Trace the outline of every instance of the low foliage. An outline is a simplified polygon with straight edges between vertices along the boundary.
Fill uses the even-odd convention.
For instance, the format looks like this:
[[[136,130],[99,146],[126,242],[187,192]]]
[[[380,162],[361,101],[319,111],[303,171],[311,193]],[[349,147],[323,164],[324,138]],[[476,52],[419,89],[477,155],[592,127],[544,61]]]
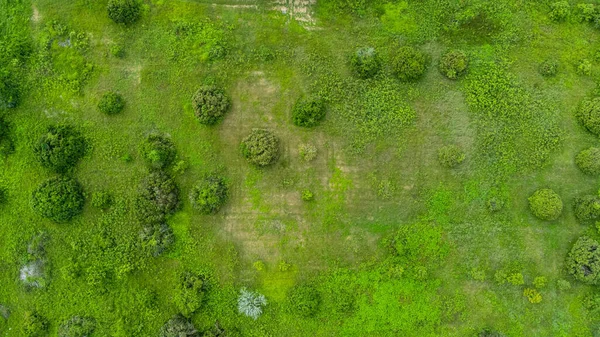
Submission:
[[[453,168],[457,166],[463,162],[466,156],[462,149],[456,145],[448,145],[443,147],[438,150],[438,160],[441,165],[448,168]]]
[[[239,295],[237,305],[238,303],[238,312],[255,320],[262,314],[264,305],[267,305],[267,301],[264,295],[242,288]]]
[[[592,221],[596,220],[600,220],[600,197],[593,195],[588,195],[576,198],[574,204],[574,210],[575,216],[579,221],[584,222]]]
[[[151,134],[146,139],[142,145],[141,150],[141,155],[149,167],[155,169],[162,169],[170,166],[176,158],[176,151],[175,146],[171,140],[163,135],[155,134]]]
[[[41,315],[35,311],[26,311],[25,314],[22,327],[22,332],[24,336],[29,337],[43,337],[48,335],[49,323],[48,319]]]
[[[92,318],[79,316],[75,316],[61,324],[58,330],[58,337],[87,337],[91,335],[94,331],[96,327],[96,321]]]
[[[596,135],[600,135],[600,97],[597,97],[589,99],[584,99],[579,106],[577,110],[576,115],[581,124],[590,132]]]
[[[176,306],[183,316],[189,317],[201,307],[204,301],[206,292],[208,287],[208,280],[206,275],[185,271],[180,276],[180,281],[178,286],[177,293],[174,299]]]
[[[559,62],[553,59],[547,59],[540,64],[538,70],[541,75],[547,77],[552,77],[557,75],[559,68]]]
[[[209,214],[218,212],[219,210],[226,201],[228,196],[228,188],[223,178],[214,175],[210,175],[199,182],[196,185],[191,191],[189,196],[192,206],[203,214]]]
[[[591,148],[585,149],[578,153],[575,159],[576,164],[583,173],[590,175],[600,175],[600,148],[594,147],[589,147]]]
[[[303,97],[298,99],[295,104],[292,111],[292,120],[294,125],[304,127],[312,127],[316,126],[324,119],[326,112],[326,108],[324,102],[321,98],[313,96],[309,96],[307,97]]]
[[[290,310],[294,313],[300,316],[305,317],[310,317],[315,315],[319,309],[321,302],[321,296],[317,289],[310,285],[298,285],[289,290],[288,295],[288,301]]]
[[[92,202],[91,200],[92,206],[93,206],[100,209],[108,209],[113,203],[113,198],[111,194],[109,192],[105,191],[97,191],[92,194]]]
[[[168,175],[161,171],[157,171],[150,174],[144,179],[140,185],[135,202],[135,209],[137,217],[142,223],[158,223],[164,221],[165,217],[174,213],[178,210],[180,205],[179,194],[179,189],[173,179]]]
[[[0,68],[0,109],[14,108],[18,106],[20,102],[20,98],[21,94],[19,85],[14,77],[6,73],[3,74]]]
[[[66,172],[76,165],[79,160],[86,154],[86,141],[82,134],[73,127],[68,125],[53,125],[48,127],[47,131],[40,138],[34,146],[34,151],[41,164],[45,167],[59,173]]]
[[[101,98],[99,102],[97,108],[98,106],[99,111],[108,115],[112,115],[120,113],[124,109],[125,105],[125,101],[121,95],[115,92],[110,91],[104,94]]]
[[[381,69],[381,60],[374,48],[370,47],[359,48],[354,54],[353,52],[350,62],[353,70],[357,76],[363,79],[371,78],[378,74]]]
[[[587,284],[596,284],[600,283],[600,246],[597,241],[586,236],[582,236],[576,241],[568,255],[566,263],[568,272],[576,279]]]
[[[175,237],[172,228],[167,224],[163,222],[159,223],[151,223],[143,227],[140,233],[141,246],[147,251],[149,255],[156,257],[161,255],[164,252],[169,250],[173,245],[175,241]]]
[[[457,79],[466,72],[468,65],[468,58],[465,52],[460,50],[449,50],[441,56],[438,66],[439,71],[445,76],[450,79]]]
[[[301,197],[303,201],[310,201],[314,199],[314,195],[313,192],[307,189],[302,191]]]
[[[34,190],[31,199],[31,205],[34,211],[43,217],[47,218],[56,222],[66,222],[82,212],[84,204],[84,199],[83,190],[80,184],[75,180],[71,178],[61,177],[54,177],[45,181]]]
[[[392,71],[400,80],[406,82],[415,81],[422,77],[427,68],[428,59],[427,55],[414,47],[404,46],[397,50],[392,59]]]
[[[542,301],[542,297],[540,293],[535,289],[531,288],[525,288],[523,292],[523,296],[525,296],[528,300],[529,302],[534,304],[539,303]]]
[[[299,147],[299,154],[302,159],[306,162],[309,162],[315,159],[317,155],[317,147],[311,144],[301,144]]]
[[[159,333],[159,337],[200,337],[200,333],[196,329],[194,325],[191,321],[180,315],[176,315],[164,324],[161,328]]]
[[[243,156],[251,163],[258,166],[267,166],[273,164],[278,159],[279,153],[279,139],[270,131],[262,129],[253,129],[250,135],[243,139],[240,148]]]
[[[218,122],[223,117],[230,107],[230,100],[225,91],[215,86],[202,86],[193,96],[192,101],[195,114],[201,124],[212,125]]]
[[[537,217],[543,220],[555,220],[561,215],[563,207],[562,201],[560,197],[557,193],[550,189],[545,188],[538,190],[531,195],[528,199],[531,212]]]
[[[140,18],[141,12],[141,6],[138,0],[109,0],[107,7],[108,17],[116,23],[121,24],[131,24],[135,22]]]
[[[497,331],[496,331],[489,329],[486,328],[477,334],[477,337],[505,337],[505,335]]]

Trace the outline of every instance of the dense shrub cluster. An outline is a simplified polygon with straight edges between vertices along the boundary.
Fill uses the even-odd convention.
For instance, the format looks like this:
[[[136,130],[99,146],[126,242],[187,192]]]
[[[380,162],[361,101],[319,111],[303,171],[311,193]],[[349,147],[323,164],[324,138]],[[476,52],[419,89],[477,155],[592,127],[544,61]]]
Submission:
[[[600,148],[594,147],[590,147],[590,148],[583,150],[576,155],[575,162],[576,164],[583,173],[590,175],[600,175]]]
[[[573,246],[567,258],[567,268],[570,274],[574,276],[575,279],[588,284],[596,284],[600,283],[600,246],[598,242],[586,236],[584,236],[579,238]]]
[[[173,231],[169,225],[163,222],[159,223],[150,223],[143,228],[140,233],[140,239],[143,247],[148,253],[150,255],[155,257],[160,255],[164,252],[169,250],[173,246],[175,239]]]
[[[463,162],[465,158],[465,154],[461,148],[455,145],[448,145],[443,147],[438,150],[438,160],[441,165],[448,168],[453,168],[457,166]]]
[[[98,109],[103,113],[108,115],[112,115],[117,114],[121,112],[125,106],[125,102],[122,96],[119,94],[111,91],[104,94],[101,98],[98,104]]]
[[[84,197],[81,185],[75,180],[71,178],[61,177],[55,177],[47,180],[34,190],[31,201],[31,205],[34,211],[40,215],[56,222],[66,222],[82,212],[84,204]]]
[[[48,127],[47,131],[41,136],[39,140],[34,146],[34,151],[42,165],[43,166],[59,173],[65,172],[69,170],[77,164],[78,160],[82,158],[86,152],[86,141],[81,133],[71,126],[65,125],[54,125]]]
[[[200,308],[204,301],[205,295],[207,290],[208,280],[206,275],[189,272],[185,272],[180,275],[180,281],[175,299],[175,303],[178,309],[184,317],[189,317]]]
[[[554,220],[558,218],[562,213],[563,205],[562,201],[560,197],[557,193],[550,189],[540,189],[533,193],[528,199],[531,212],[537,217],[543,220]]]
[[[109,0],[107,7],[108,17],[116,23],[123,24],[127,25],[135,22],[139,19],[141,12],[141,6],[138,0]]]
[[[392,60],[392,71],[401,81],[406,82],[415,81],[422,77],[426,70],[428,61],[427,55],[414,47],[405,46],[398,49]]]
[[[196,329],[193,323],[181,315],[177,315],[165,323],[161,328],[159,333],[159,337],[200,337],[200,333]]]
[[[164,169],[171,165],[175,159],[176,155],[176,151],[175,146],[171,140],[164,136],[156,134],[151,134],[146,139],[142,145],[141,150],[141,154],[148,166],[154,169]]]
[[[292,115],[292,119],[294,124],[298,126],[305,127],[313,127],[319,124],[321,120],[325,117],[326,112],[326,108],[324,102],[321,98],[313,96],[309,96],[302,98],[298,99],[293,108]]]
[[[193,96],[192,101],[195,114],[201,124],[212,125],[219,121],[229,109],[230,105],[230,100],[225,91],[214,86],[202,86]]]
[[[600,197],[593,195],[587,195],[585,196],[576,198],[574,204],[574,211],[576,218],[580,221],[584,222],[596,220],[600,220]]]
[[[168,175],[161,171],[157,171],[148,175],[141,183],[135,202],[135,209],[139,220],[146,223],[159,223],[164,221],[165,217],[176,212],[179,207],[179,190],[173,179]]]
[[[549,77],[555,76],[558,72],[559,68],[559,65],[557,61],[553,59],[548,59],[544,61],[539,65],[539,72],[542,76]]]
[[[93,318],[78,316],[74,316],[65,322],[59,327],[58,332],[58,337],[86,337],[90,336],[94,331],[96,327],[96,323]]]
[[[357,50],[352,56],[350,60],[351,65],[354,71],[358,77],[365,79],[370,78],[376,75],[380,72],[381,66],[381,60],[378,55],[374,48],[370,47],[365,47]]]
[[[49,322],[46,318],[35,311],[26,311],[23,321],[22,330],[23,335],[27,337],[43,337],[48,335]]]
[[[312,286],[308,285],[297,285],[291,289],[288,293],[288,299],[291,311],[303,317],[310,317],[316,314],[319,308],[321,301],[321,296],[317,289]]]
[[[439,71],[445,76],[450,79],[456,79],[465,73],[467,69],[468,65],[468,58],[465,52],[458,50],[450,50],[443,54],[440,59],[438,66]]]
[[[227,200],[228,193],[228,189],[224,179],[217,176],[211,175],[200,181],[190,192],[190,200],[193,207],[204,214],[216,213]]]
[[[274,163],[277,159],[279,155],[279,139],[270,131],[262,129],[253,129],[250,135],[243,139],[240,148],[243,156],[251,163],[258,166],[266,166]]]
[[[596,135],[600,135],[600,97],[589,99],[585,99],[579,106],[577,110],[576,115],[581,124],[589,131]]]
[[[244,315],[252,318],[256,320],[263,312],[263,308],[267,303],[265,296],[256,292],[250,291],[245,288],[240,289],[240,294],[238,298],[238,312]]]

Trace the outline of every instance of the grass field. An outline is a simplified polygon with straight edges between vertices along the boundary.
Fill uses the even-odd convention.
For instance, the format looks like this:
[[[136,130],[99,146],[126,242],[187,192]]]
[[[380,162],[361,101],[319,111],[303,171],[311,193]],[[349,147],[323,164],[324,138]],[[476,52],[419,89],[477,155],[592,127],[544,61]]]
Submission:
[[[90,336],[156,336],[167,321],[180,312],[181,275],[190,272],[205,276],[197,308],[185,316],[198,330],[191,336],[600,336],[600,295],[597,284],[585,284],[569,274],[565,257],[582,234],[598,240],[600,225],[578,221],[572,208],[577,197],[598,194],[598,176],[584,174],[574,162],[578,151],[598,145],[598,137],[584,128],[575,116],[583,99],[598,95],[600,30],[582,18],[580,1],[572,1],[565,19],[556,19],[554,1],[500,0],[437,0],[386,2],[382,0],[265,1],[225,0],[210,1],[142,0],[139,20],[131,24],[117,24],[107,16],[107,1],[0,0],[0,79],[11,78],[20,91],[18,107],[0,106],[0,114],[8,123],[14,150],[0,160],[0,187],[6,191],[6,202],[0,205],[0,315],[0,333],[5,336],[89,336],[64,330],[71,316],[87,317],[95,323]],[[44,218],[32,208],[32,194],[41,183],[57,174],[41,165],[34,148],[49,125],[72,124],[87,140],[86,154],[66,175],[80,181],[86,201],[82,212],[64,224]],[[138,187],[149,172],[140,147],[151,133],[171,139],[178,155],[167,171],[179,188],[180,208],[165,220],[174,233],[174,244],[158,257],[145,253],[140,235],[143,225],[136,217]],[[240,143],[255,128],[270,129],[280,140],[278,160],[265,168],[250,164],[241,154]],[[191,97],[204,84],[222,88],[232,102],[223,119],[210,127],[197,122]],[[197,182],[210,173],[223,177],[229,190],[226,203],[214,214],[200,214],[187,198]],[[417,81],[400,81],[392,64],[401,46],[413,46],[426,54],[426,71]],[[315,127],[305,128],[292,124],[295,101],[306,95],[318,95],[326,104],[326,118]],[[528,198],[540,188],[551,188],[562,198],[563,210],[556,220],[542,221],[531,213]],[[360,79],[353,71],[349,58],[361,47],[374,47],[381,59],[381,70],[372,78]],[[438,62],[448,49],[462,49],[469,59],[467,72],[455,81],[438,72]],[[22,280],[23,267],[33,261],[32,240],[42,237],[43,286],[26,286]],[[256,320],[238,312],[238,297],[243,287],[264,295],[267,303]],[[107,90],[122,94],[126,107],[117,115],[102,114],[96,106]],[[464,150],[465,160],[452,169],[438,162],[438,150],[452,143]],[[115,201],[104,210],[91,205],[94,193],[107,190]],[[558,73],[551,78],[540,75],[540,64],[549,59],[558,63]],[[314,161],[302,160],[300,145],[311,144],[318,150]],[[44,319],[43,329],[29,330],[32,311]],[[313,288],[312,298],[294,298],[298,285]],[[542,302],[531,303],[523,290],[537,289]],[[304,315],[297,302],[313,300],[314,310]],[[600,3],[589,0],[596,16],[600,16]],[[311,190],[314,200],[302,200],[304,190]],[[490,212],[490,200],[504,206]],[[519,273],[523,282],[510,280]],[[534,280],[544,276],[545,286]]]

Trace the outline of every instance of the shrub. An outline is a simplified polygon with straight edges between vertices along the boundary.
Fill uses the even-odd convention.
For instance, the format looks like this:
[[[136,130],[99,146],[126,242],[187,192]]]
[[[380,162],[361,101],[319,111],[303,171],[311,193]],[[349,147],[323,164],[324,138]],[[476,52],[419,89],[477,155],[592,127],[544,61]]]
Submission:
[[[292,266],[291,264],[283,260],[279,262],[278,266],[278,270],[282,272],[286,272],[290,270]]]
[[[103,113],[108,115],[112,115],[120,113],[123,109],[125,105],[125,102],[121,95],[117,93],[111,91],[104,94],[101,98],[98,104],[98,109]]]
[[[219,121],[224,115],[230,107],[230,99],[223,90],[214,86],[203,86],[195,93],[192,99],[192,102],[196,117],[197,117],[201,124],[212,125]]]
[[[239,313],[252,318],[255,320],[262,314],[263,308],[267,303],[265,296],[256,292],[250,291],[245,288],[240,289],[240,294],[238,298],[238,311]]]
[[[4,118],[0,117],[0,156],[6,156],[10,154],[14,151],[14,144],[12,140],[10,126],[8,122]]]
[[[321,296],[317,290],[317,289],[309,285],[297,285],[291,289],[288,293],[288,299],[291,311],[303,317],[310,317],[314,315],[318,311],[321,301]]]
[[[185,318],[180,315],[176,315],[164,324],[161,328],[159,333],[159,337],[200,337],[200,333],[196,329],[192,322]]]
[[[307,97],[298,99],[293,108],[292,114],[292,118],[294,125],[304,127],[313,127],[319,124],[321,120],[325,117],[326,112],[325,105],[322,99],[312,96]]]
[[[262,129],[253,129],[250,135],[247,136],[242,142],[240,147],[243,155],[250,163],[259,166],[266,166],[274,163],[277,159],[279,155],[279,139],[270,131]]]
[[[540,293],[535,289],[531,288],[525,288],[523,292],[523,294],[529,301],[529,302],[534,304],[539,303],[542,301],[542,297]]]
[[[376,75],[380,71],[381,67],[381,61],[377,53],[374,48],[370,47],[365,47],[357,50],[352,56],[350,60],[351,65],[354,71],[358,77],[365,79],[370,78]]]
[[[439,71],[445,76],[450,79],[456,79],[465,73],[467,69],[468,65],[468,58],[465,52],[458,50],[450,50],[440,57],[438,67]]]
[[[8,75],[4,75],[0,73],[0,109],[16,108],[20,102],[20,90],[18,85],[16,81],[12,76]]]
[[[592,22],[594,19],[596,15],[596,11],[595,6],[594,4],[587,4],[579,3],[581,4],[577,4],[577,17],[579,22]]]
[[[141,14],[141,8],[140,3],[136,0],[109,0],[107,7],[108,17],[116,23],[125,25],[130,24],[136,22],[139,18]]]
[[[540,219],[545,220],[555,220],[561,215],[563,207],[562,201],[560,197],[557,193],[550,189],[539,189],[528,198],[530,209],[533,214]]]
[[[422,77],[426,70],[428,61],[426,54],[410,46],[405,46],[398,49],[392,60],[392,71],[401,81],[406,82],[415,81]]]
[[[113,203],[113,199],[112,195],[108,192],[104,191],[97,191],[92,194],[92,205],[97,208],[102,209],[108,209]]]
[[[34,211],[43,217],[47,218],[56,222],[66,222],[82,212],[84,204],[84,199],[82,187],[76,180],[64,177],[55,177],[47,180],[35,189],[32,195],[31,204]]]
[[[506,279],[507,282],[513,285],[523,285],[524,283],[524,278],[522,274],[523,273],[512,273],[508,275]]]
[[[317,155],[317,149],[314,145],[310,144],[301,144],[299,148],[299,152],[300,156],[305,162],[309,162],[315,159]]]
[[[596,135],[600,135],[600,96],[592,99],[585,99],[579,106],[577,110],[576,115],[581,124],[590,132]]]
[[[87,337],[91,335],[95,329],[96,324],[94,319],[87,317],[75,316],[65,322],[59,327],[58,332],[58,337]]]
[[[48,335],[49,321],[38,313],[34,311],[26,311],[25,314],[22,327],[21,329],[24,336],[31,337],[43,337]]]
[[[585,196],[576,198],[574,204],[574,212],[576,217],[579,221],[584,222],[596,220],[600,219],[600,197],[593,195],[587,195]]]
[[[570,5],[568,1],[557,1],[559,2],[554,2],[551,6],[550,18],[554,21],[559,22],[563,21],[569,16],[570,12]]]
[[[535,277],[533,284],[535,288],[540,289],[545,287],[547,283],[547,281],[546,277],[542,276],[538,276],[540,277]]]
[[[179,190],[172,178],[162,171],[157,171],[148,175],[141,183],[135,202],[135,209],[139,220],[147,223],[162,222],[166,216],[175,213],[179,207]]]
[[[583,150],[576,155],[575,162],[579,169],[586,174],[591,175],[600,175],[600,148],[594,147],[590,147],[590,148]]]
[[[571,285],[569,281],[563,279],[559,279],[557,282],[557,286],[559,290],[564,291],[566,291],[570,289],[571,287]]]
[[[578,75],[590,76],[592,72],[592,64],[589,60],[585,59],[583,59],[579,61],[576,71]]]
[[[253,263],[253,267],[258,271],[262,271],[266,269],[266,266],[264,262],[260,260],[258,260]]]
[[[155,257],[159,256],[164,252],[169,250],[173,246],[175,239],[173,231],[169,225],[163,222],[161,223],[152,223],[146,226],[141,230],[140,235],[142,246],[150,255]]]
[[[175,298],[175,303],[180,312],[186,317],[189,317],[200,308],[203,303],[205,294],[207,290],[207,279],[206,275],[199,274],[188,272],[183,272],[180,277],[180,281],[177,294]]]
[[[600,251],[598,242],[586,236],[582,236],[576,241],[567,257],[567,268],[570,274],[574,276],[575,279],[588,284],[598,284],[600,280]]]
[[[158,169],[166,168],[172,164],[176,156],[176,150],[174,144],[170,139],[158,134],[151,134],[146,139],[141,148],[141,154],[146,162],[151,168]]]
[[[310,201],[314,199],[314,195],[313,192],[307,189],[302,191],[302,200],[305,201]]]
[[[41,137],[34,147],[34,151],[42,165],[43,166],[59,173],[65,172],[72,168],[85,154],[86,150],[86,140],[81,134],[72,127],[67,125],[58,125],[56,126],[49,126],[46,133]]]
[[[212,175],[201,180],[191,191],[189,196],[192,206],[203,214],[209,214],[218,212],[218,211],[226,201],[228,196],[228,188],[223,178]]]
[[[548,59],[544,61],[539,65],[539,73],[543,76],[547,77],[551,77],[555,76],[558,72],[559,68],[559,65],[557,61],[552,59]]]
[[[461,148],[455,145],[448,145],[443,147],[438,150],[438,160],[441,165],[448,168],[453,168],[457,166],[463,162],[465,158],[465,154]]]

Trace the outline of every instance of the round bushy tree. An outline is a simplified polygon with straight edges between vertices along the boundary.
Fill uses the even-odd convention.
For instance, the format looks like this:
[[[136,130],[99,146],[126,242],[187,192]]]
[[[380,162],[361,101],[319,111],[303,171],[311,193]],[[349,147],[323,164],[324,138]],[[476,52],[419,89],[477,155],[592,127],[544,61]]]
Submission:
[[[573,246],[567,258],[567,267],[570,274],[574,276],[575,279],[585,283],[594,285],[600,283],[600,247],[598,242],[586,236],[584,236],[579,238]]]
[[[600,148],[591,147],[578,153],[575,159],[576,164],[583,173],[590,175],[600,175]]]
[[[290,308],[293,312],[303,317],[310,317],[314,315],[318,310],[321,302],[321,297],[317,289],[312,286],[308,285],[297,285],[291,289],[288,293],[288,297]]]
[[[69,170],[77,164],[78,160],[84,156],[86,151],[86,141],[79,131],[75,130],[72,126],[64,125],[54,125],[48,127],[47,131],[34,146],[34,151],[42,165],[43,166],[59,173],[65,172]]]
[[[195,328],[194,324],[187,319],[180,315],[177,315],[165,323],[161,328],[159,333],[159,337],[201,337],[200,333]]]
[[[292,119],[294,124],[298,126],[305,127],[313,127],[319,124],[321,120],[325,117],[326,111],[324,102],[321,98],[313,96],[310,96],[298,99],[293,108],[292,115]]]
[[[581,124],[589,131],[596,135],[600,135],[600,97],[596,97],[591,99],[586,99],[582,101],[577,110],[576,115]]]
[[[266,166],[274,163],[277,159],[279,155],[279,139],[270,131],[262,129],[253,129],[250,135],[247,136],[242,142],[240,147],[243,156],[251,163],[258,166]]]
[[[587,195],[585,196],[576,198],[574,204],[574,211],[576,218],[580,221],[584,222],[596,220],[600,219],[600,197],[593,195]]]
[[[532,194],[528,199],[531,212],[537,217],[543,220],[554,220],[558,218],[562,213],[563,205],[562,201],[560,197],[557,193],[550,189],[541,189]]]
[[[136,22],[139,18],[141,14],[141,6],[138,0],[109,0],[107,7],[108,17],[116,23],[123,24],[127,25]]]
[[[230,100],[225,91],[215,86],[203,86],[195,93],[192,99],[192,102],[196,117],[197,117],[201,124],[212,125],[218,122],[228,110],[230,106]]]
[[[438,150],[438,160],[441,165],[448,168],[453,168],[457,166],[463,162],[465,158],[465,154],[461,148],[455,145],[448,145],[443,147]]]
[[[55,177],[47,180],[34,190],[31,201],[31,205],[34,211],[40,215],[56,222],[66,222],[82,212],[84,204],[84,197],[81,185],[75,180],[71,178],[61,177]]]
[[[365,47],[357,50],[351,57],[350,62],[354,72],[356,73],[358,77],[365,79],[370,78],[374,76],[380,71],[381,67],[381,61],[377,53],[374,48],[370,47]]]
[[[179,207],[179,190],[173,179],[168,175],[160,170],[152,173],[143,180],[140,186],[137,197],[135,201],[135,208],[136,214],[139,220],[148,223],[154,223],[162,222],[166,216],[175,213]]]
[[[399,49],[392,59],[392,68],[393,72],[401,81],[406,82],[415,81],[422,77],[426,70],[428,61],[427,55],[414,47],[404,46]]]
[[[555,76],[558,72],[559,65],[557,61],[552,59],[547,59],[540,64],[539,69],[538,69],[541,75],[547,77],[551,77]]]
[[[65,322],[59,327],[58,334],[59,337],[86,337],[91,336],[95,329],[96,325],[94,318],[75,316]]]
[[[111,91],[104,94],[101,98],[98,104],[98,109],[103,113],[108,115],[112,115],[117,114],[121,112],[125,106],[125,102],[123,98],[120,94]]]
[[[468,58],[465,52],[458,50],[450,50],[443,54],[440,59],[438,66],[439,71],[445,76],[450,79],[456,79],[465,73],[467,69],[468,65]]]
[[[141,148],[141,154],[147,165],[154,169],[162,169],[171,165],[176,157],[176,151],[175,146],[172,141],[164,136],[156,134],[151,134],[146,139]]]
[[[213,175],[211,175],[200,181],[191,191],[189,195],[192,206],[203,214],[209,214],[218,212],[218,211],[227,199],[228,193],[228,189],[224,179]]]

